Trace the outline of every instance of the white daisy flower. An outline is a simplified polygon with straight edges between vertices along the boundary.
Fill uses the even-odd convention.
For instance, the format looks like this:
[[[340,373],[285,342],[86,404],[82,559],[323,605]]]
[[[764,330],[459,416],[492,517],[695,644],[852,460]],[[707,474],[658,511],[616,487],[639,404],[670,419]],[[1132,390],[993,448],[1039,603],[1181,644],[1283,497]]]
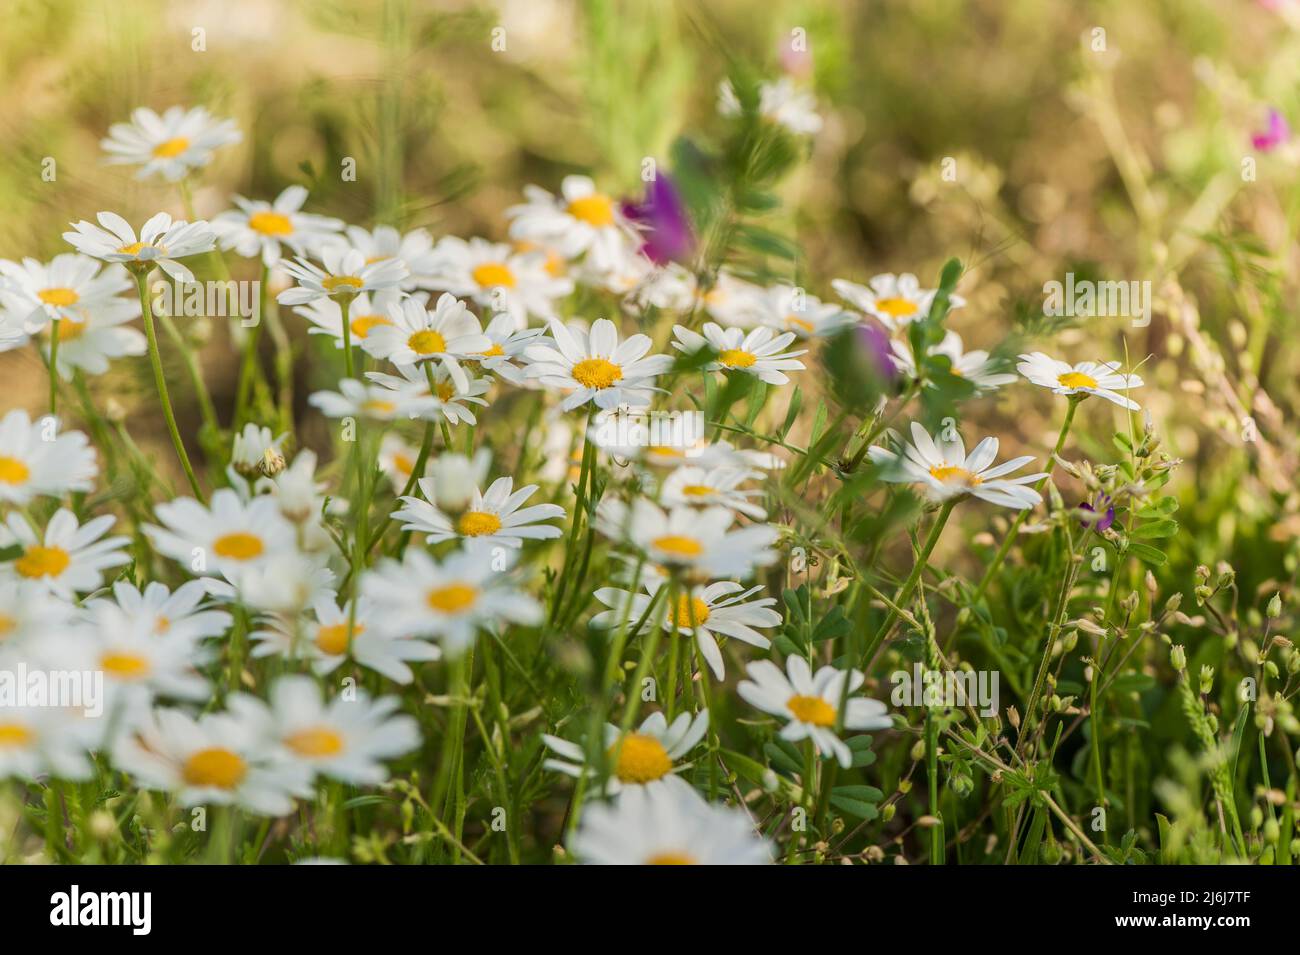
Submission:
[[[652,713],[638,728],[622,735],[618,726],[608,723],[603,728],[603,746],[613,763],[606,791],[612,795],[619,793],[624,786],[637,786],[675,778],[674,775],[689,764],[678,764],[704,738],[708,724],[708,710],[702,710],[697,714],[681,713],[669,725],[663,712]],[[561,758],[548,758],[543,763],[543,767],[574,778],[595,775],[595,767],[586,767],[586,753],[580,745],[556,736],[543,733],[542,742]]]
[[[627,540],[645,553],[651,562],[670,567],[678,567],[713,577],[746,577],[757,567],[775,562],[777,554],[770,546],[778,536],[777,530],[767,525],[751,525],[732,530],[735,515],[727,508],[713,507],[702,509],[679,506],[666,513],[652,502],[639,497],[629,507],[618,499],[605,499],[597,507],[597,526],[605,535],[617,540]]]
[[[1142,386],[1143,380],[1137,375],[1119,373],[1120,363],[1116,361],[1106,362],[1080,362],[1073,365],[1050,357],[1040,352],[1022,355],[1017,368],[1024,377],[1035,384],[1051,389],[1054,393],[1068,396],[1085,395],[1096,395],[1131,411],[1139,411],[1139,405],[1119,392]]]
[[[670,473],[663,482],[659,499],[668,506],[685,505],[698,507],[717,506],[741,513],[757,521],[764,521],[768,515],[763,508],[748,500],[763,493],[757,489],[741,489],[741,484],[757,476],[754,471],[725,467],[714,468],[709,470],[693,465],[683,465]]]
[[[413,496],[399,498],[403,507],[393,513],[392,519],[405,522],[401,529],[425,534],[430,545],[456,539],[473,539],[482,543],[520,548],[524,540],[546,540],[561,537],[560,527],[540,522],[565,517],[565,509],[555,504],[540,504],[525,508],[521,505],[538,490],[538,485],[528,485],[512,493],[513,478],[503,477],[493,482],[483,494],[477,489],[464,512],[446,514],[430,501],[437,498],[437,485],[428,477],[419,482],[420,490],[429,500]]]
[[[718,468],[773,470],[783,469],[786,463],[771,453],[747,449],[738,449],[726,440],[709,441],[701,437],[686,447],[652,446],[641,449],[640,458],[645,464],[660,467],[676,468],[684,464],[690,464],[708,471]]]
[[[717,353],[716,358],[704,367],[708,370],[724,372],[731,371],[752,375],[769,384],[778,385],[789,383],[789,378],[784,371],[805,369],[804,365],[796,357],[806,353],[806,349],[787,352],[781,351],[797,338],[793,332],[777,334],[770,327],[760,327],[746,333],[743,329],[734,327],[725,329],[710,321],[703,326],[703,336],[680,325],[674,325],[675,348],[685,353],[693,353],[707,346]]]
[[[23,324],[15,315],[0,308],[0,353],[22,347],[28,342],[30,335],[25,329]],[[4,282],[0,278],[0,283]]]
[[[867,453],[872,461],[882,466],[881,479],[888,482],[920,484],[929,500],[942,501],[965,495],[971,495],[992,503],[1015,509],[1029,509],[1041,501],[1041,495],[1028,485],[1046,476],[1045,471],[1009,479],[1001,477],[1025,466],[1035,459],[1031,456],[1020,456],[993,467],[999,444],[997,437],[986,437],[967,455],[961,435],[954,430],[952,440],[934,439],[919,422],[911,425],[912,443],[900,442],[900,451],[896,452],[880,446],[871,447]]]
[[[429,396],[427,382],[422,385],[410,382],[399,388],[389,387],[385,384],[369,384],[352,379],[341,379],[338,392],[320,391],[309,396],[308,402],[329,418],[358,417],[389,421],[422,417],[438,410],[438,406]]]
[[[193,645],[206,638],[222,636],[230,626],[233,618],[227,611],[202,606],[208,591],[202,581],[188,581],[172,592],[165,584],[155,581],[148,583],[143,591],[127,580],[118,580],[113,583],[113,599],[97,598],[87,601],[86,606],[106,628],[114,630],[136,630],[175,643]]]
[[[77,431],[58,433],[56,420],[47,417],[33,422],[24,409],[13,409],[0,418],[0,502],[24,507],[38,494],[57,498],[74,491],[91,491],[98,470],[95,453],[84,433]]]
[[[478,631],[513,624],[533,626],[542,621],[542,608],[532,597],[514,588],[505,574],[494,567],[495,560],[489,548],[475,548],[454,553],[439,564],[424,550],[409,548],[400,563],[388,558],[362,577],[362,591],[382,612],[376,623],[395,636],[437,637],[447,654],[459,655],[472,643]]]
[[[58,345],[56,363],[61,379],[71,380],[78,368],[92,377],[108,372],[110,360],[128,356],[135,357],[147,354],[147,339],[143,333],[125,325],[141,314],[138,302],[119,300],[111,307],[84,311],[78,319],[61,319],[58,325]],[[41,346],[48,362],[52,349],[51,343],[47,342]]]
[[[724,269],[718,272],[713,285],[702,295],[701,302],[706,312],[724,327],[741,326],[752,326],[756,321],[755,316],[763,310],[761,302],[766,291],[760,286],[737,277]]]
[[[689,596],[680,593],[675,607],[661,606],[663,630],[687,637],[693,630],[700,653],[717,680],[725,679],[725,669],[722,654],[717,641],[718,636],[730,637],[763,649],[770,647],[770,640],[755,629],[779,626],[782,621],[781,614],[771,609],[777,599],[769,597],[753,600],[748,599],[764,589],[761,585],[746,589],[740,584],[729,580],[693,587]],[[594,595],[609,609],[595,615],[590,622],[597,627],[616,628],[625,622],[632,624],[643,618],[659,587],[667,585],[663,578],[642,580],[646,593],[633,593],[617,588],[599,588]]]
[[[428,480],[420,486],[426,500],[445,513],[460,513],[468,509],[479,493],[479,488],[487,481],[492,454],[485,448],[480,448],[471,459],[460,453],[444,453],[437,455],[428,467]]]
[[[537,344],[529,346],[524,353],[529,363],[528,375],[548,386],[570,391],[561,404],[561,410],[569,411],[591,401],[600,409],[609,409],[623,404],[639,407],[647,406],[654,390],[653,379],[671,368],[672,358],[666,355],[645,356],[653,343],[647,335],[634,334],[621,343],[615,325],[607,319],[600,319],[593,323],[589,334],[570,329],[557,320],[549,323],[554,345]]]
[[[921,288],[915,275],[908,273],[900,274],[884,273],[871,278],[866,286],[839,279],[833,281],[832,286],[840,297],[859,310],[875,318],[891,331],[899,330],[914,321],[923,320],[928,314],[938,290]],[[965,305],[965,299],[952,293],[949,297],[949,307],[955,309]]]
[[[144,179],[156,174],[171,182],[181,180],[193,170],[207,166],[211,161],[214,150],[221,146],[240,142],[243,136],[232,119],[215,119],[204,107],[195,107],[188,110],[173,106],[160,115],[150,109],[141,107],[134,110],[129,123],[116,123],[111,126],[107,137],[101,141],[101,148],[110,155],[105,161],[110,164],[140,165],[135,178]]]
[[[564,178],[558,197],[536,186],[524,187],[526,203],[507,208],[506,215],[511,219],[510,234],[513,239],[539,242],[554,248],[568,259],[585,253],[595,268],[606,269],[616,266],[628,247],[639,244],[635,230],[623,214],[616,200],[597,191],[591,178],[573,175]]]
[[[477,425],[477,417],[469,406],[487,407],[488,401],[482,397],[491,389],[490,380],[465,374],[465,388],[461,391],[447,364],[439,364],[434,368],[432,390],[429,381],[428,366],[410,365],[396,365],[397,376],[379,372],[366,372],[367,379],[383,387],[403,394],[427,399],[422,412],[410,416],[433,421],[444,419],[453,426],[463,423]]]
[[[781,332],[790,332],[800,339],[821,338],[829,336],[856,322],[856,317],[837,305],[823,302],[818,298],[807,294],[801,289],[787,285],[776,285],[754,297],[752,316],[754,322]]]
[[[738,684],[737,691],[742,698],[757,708],[788,721],[780,732],[781,738],[792,743],[811,738],[819,754],[824,758],[834,755],[842,767],[849,768],[853,753],[835,732],[841,701],[847,700],[842,726],[845,730],[877,730],[890,728],[892,724],[885,703],[871,698],[850,698],[863,684],[865,676],[857,670],[844,671],[831,666],[822,666],[814,675],[804,657],[794,655],[787,658],[785,674],[771,660],[751,662],[746,669],[750,679]]]
[[[421,739],[414,719],[406,715],[393,715],[400,701],[391,695],[373,701],[361,690],[351,699],[340,696],[326,702],[312,677],[286,675],[275,682],[269,691],[269,707],[253,697],[241,694],[231,699],[230,710],[252,725],[262,724],[286,763],[298,763],[313,773],[353,785],[374,786],[389,778],[383,762],[419,748]]]
[[[406,268],[408,274],[401,287],[407,290],[423,287],[438,288],[430,283],[436,264],[433,240],[426,229],[416,229],[404,235],[395,228],[387,225],[380,225],[369,231],[359,226],[351,225],[345,229],[346,240],[351,247],[362,252],[368,263],[390,260],[400,261]]]
[[[303,552],[296,550],[282,550],[269,555],[256,572],[249,571],[241,578],[238,588],[238,598],[251,608],[268,613],[291,614],[300,613],[327,594],[331,594],[336,586],[336,575],[327,565],[329,552]]]
[[[32,642],[46,640],[68,628],[73,622],[74,606],[51,593],[48,589],[27,579],[0,576],[0,651],[12,651],[21,655],[24,647]]]
[[[388,478],[394,490],[400,492],[406,488],[413,474],[419,455],[419,450],[394,433],[387,432],[382,436],[378,459],[378,463],[381,470]],[[427,477],[430,473],[432,462],[426,459],[421,477]]]
[[[274,476],[284,470],[286,464],[282,447],[288,435],[284,434],[274,438],[271,429],[248,422],[242,431],[234,436],[231,463],[237,472],[246,476],[259,475]]]
[[[144,719],[157,698],[165,698],[197,702],[211,698],[212,688],[197,668],[209,661],[211,654],[196,641],[162,639],[153,631],[119,612],[110,601],[100,601],[85,611],[89,626],[81,628],[50,645],[47,651],[49,661],[57,660],[59,669],[103,673],[103,702],[105,719],[101,720],[104,733],[118,732]],[[109,737],[101,736],[98,742],[102,746]]]
[[[957,332],[949,330],[939,343],[930,347],[927,354],[946,357],[949,361],[952,374],[971,383],[977,394],[990,391],[1017,380],[1015,375],[996,371],[999,364],[996,360],[991,360],[986,350],[963,351],[963,343]],[[891,343],[892,354],[891,359],[901,374],[913,379],[917,377],[917,370],[910,344],[894,338]]]
[[[481,369],[499,376],[514,385],[524,385],[526,381],[526,370],[521,367],[527,348],[531,345],[553,344],[545,333],[545,329],[537,328],[516,329],[514,319],[506,313],[494,316],[484,332],[492,345],[482,352],[469,356],[469,360],[476,361]]]
[[[142,226],[138,240],[134,230],[127,221],[115,213],[104,211],[96,216],[102,228],[84,220],[72,224],[74,231],[63,233],[63,238],[85,255],[108,262],[130,263],[132,267],[146,268],[156,265],[177,282],[192,283],[194,279],[192,272],[175,260],[214,250],[215,236],[207,222],[199,221],[188,223],[183,220],[173,220],[169,214],[160,211]]]
[[[389,314],[390,309],[402,301],[403,291],[396,287],[373,293],[359,293],[349,306],[349,323],[350,339],[353,344],[363,344],[373,327],[393,324]],[[343,348],[342,310],[338,301],[328,297],[315,300],[303,306],[296,307],[294,311],[311,323],[308,334],[325,334],[334,337],[336,348]],[[427,293],[417,292],[410,297],[423,305],[427,300]]]
[[[546,322],[555,317],[553,301],[571,293],[574,287],[571,278],[553,276],[547,269],[547,260],[544,252],[523,253],[514,251],[510,245],[473,238],[467,241],[453,236],[440,239],[434,250],[435,264],[427,286],[462,298],[470,299],[483,308],[511,317],[515,331],[525,329],[532,315]]]
[[[124,549],[129,542],[127,537],[102,537],[115,521],[113,515],[105,515],[80,524],[72,511],[62,507],[50,519],[41,537],[18,513],[9,513],[5,523],[9,537],[23,549],[11,562],[0,565],[0,573],[10,573],[45,586],[52,592],[69,599],[76,593],[88,593],[102,587],[104,570],[126,564],[130,559]]]
[[[317,251],[323,266],[317,266],[300,255],[293,261],[286,261],[281,264],[282,269],[298,284],[279,293],[276,300],[283,305],[301,305],[328,297],[351,297],[362,292],[374,292],[398,288],[407,277],[406,267],[398,260],[388,259],[367,263],[364,253],[337,242],[323,242]]]
[[[156,709],[132,732],[119,738],[111,756],[115,767],[135,777],[142,786],[176,793],[181,805],[237,805],[254,813],[271,816],[285,815],[293,811],[293,797],[311,796],[311,770],[300,762],[281,759],[262,722],[238,717],[236,709],[194,717],[175,709]],[[235,695],[227,703],[236,703]]]
[[[126,270],[120,265],[104,265],[95,259],[75,253],[65,253],[56,256],[47,264],[26,257],[21,263],[0,259],[0,301],[26,333],[35,334],[53,320],[85,322],[88,313],[105,313],[115,316],[120,312],[129,311],[128,318],[140,315],[139,303],[134,297],[135,289]],[[122,298],[123,293],[129,293],[131,298]]]
[[[449,372],[459,391],[468,391],[468,376],[459,363],[490,349],[492,342],[483,333],[479,320],[460,300],[449,294],[442,294],[431,312],[417,300],[407,299],[389,309],[390,324],[374,326],[362,343],[364,350],[375,357],[388,360],[399,366],[433,362]]]
[[[0,709],[0,779],[12,778],[28,783],[46,774],[62,779],[78,781],[90,778],[93,768],[84,744],[84,720],[69,712],[55,707],[6,705]]]
[[[774,82],[764,82],[759,85],[758,115],[776,124],[783,126],[795,135],[814,135],[822,129],[823,120],[816,111],[817,101],[811,93],[799,90],[790,77],[782,77]],[[722,116],[739,116],[742,111],[742,105],[729,78],[720,84],[717,109]]]
[[[708,803],[692,787],[660,785],[626,787],[613,803],[591,805],[584,810],[580,825],[568,847],[586,865],[768,865],[772,860],[771,845],[756,833],[754,823],[746,811]]]
[[[349,659],[402,685],[410,684],[415,676],[408,663],[434,661],[441,657],[440,648],[423,640],[406,637],[394,637],[375,625],[373,604],[365,597],[359,598],[354,623],[351,619],[351,603],[337,605],[337,594],[331,593],[318,595],[311,603],[312,617],[276,615],[271,618],[270,628],[254,631],[252,656],[259,658],[275,655],[294,661],[308,662],[317,676],[324,676]]]
[[[181,497],[156,505],[155,514],[163,526],[144,525],[142,530],[154,548],[161,554],[179,562],[196,576],[220,575],[239,588],[246,579],[264,574],[269,556],[295,549],[295,529],[282,515],[276,500],[269,496],[260,496],[244,502],[234,490],[224,488],[216,491],[206,507],[193,498]]]
[[[220,213],[211,224],[223,250],[233,250],[244,258],[260,257],[269,269],[281,261],[286,246],[298,257],[313,254],[325,241],[337,238],[344,225],[343,220],[300,212],[309,191],[300,185],[293,185],[286,188],[273,202],[247,199],[238,195],[231,197],[237,209]]]

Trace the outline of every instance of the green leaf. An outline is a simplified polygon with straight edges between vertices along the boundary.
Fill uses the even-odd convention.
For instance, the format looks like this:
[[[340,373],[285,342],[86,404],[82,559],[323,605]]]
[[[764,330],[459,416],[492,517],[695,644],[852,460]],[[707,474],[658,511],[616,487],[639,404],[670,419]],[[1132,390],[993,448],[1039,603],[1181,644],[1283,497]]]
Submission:
[[[1128,553],[1153,566],[1163,566],[1167,561],[1167,554],[1149,545],[1133,542],[1128,545]]]
[[[831,806],[845,813],[863,820],[872,820],[878,816],[878,803],[883,799],[883,793],[874,787],[854,785],[834,787],[829,801]]]
[[[1137,539],[1156,539],[1172,537],[1178,532],[1179,526],[1177,521],[1165,519],[1139,525],[1130,531],[1130,537]]]

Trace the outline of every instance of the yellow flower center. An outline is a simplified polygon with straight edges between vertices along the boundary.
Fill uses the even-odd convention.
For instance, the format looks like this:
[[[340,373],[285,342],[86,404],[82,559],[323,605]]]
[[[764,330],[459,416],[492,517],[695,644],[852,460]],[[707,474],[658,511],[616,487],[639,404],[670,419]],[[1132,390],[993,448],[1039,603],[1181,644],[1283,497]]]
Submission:
[[[502,345],[494,343],[490,348],[484,351],[476,353],[479,356],[484,358],[489,357],[497,357],[505,355]]]
[[[694,865],[698,864],[693,856],[685,852],[662,852],[649,857],[646,861],[646,865]]]
[[[260,211],[249,216],[248,227],[257,232],[270,237],[277,237],[290,235],[295,231],[289,217],[280,213],[269,211]]]
[[[344,745],[343,737],[335,730],[327,726],[319,726],[294,732],[286,736],[284,742],[291,749],[302,756],[311,757],[325,757],[337,755],[343,751]]]
[[[875,305],[876,309],[894,318],[910,317],[918,312],[918,306],[913,302],[907,299],[894,297],[896,298],[876,299]]]
[[[1066,388],[1090,388],[1094,389],[1098,387],[1098,383],[1096,379],[1090,376],[1080,372],[1071,371],[1057,377],[1060,385]]]
[[[391,401],[380,399],[371,399],[364,402],[361,406],[362,410],[378,415],[388,415],[393,414],[396,410],[396,404]]]
[[[690,558],[697,557],[703,552],[703,546],[699,541],[693,538],[681,535],[666,535],[654,539],[651,543],[654,548],[674,556]]]
[[[213,543],[213,550],[218,556],[233,560],[243,561],[255,559],[264,553],[264,545],[261,539],[255,535],[243,532],[234,532],[220,537]]]
[[[183,153],[189,148],[190,140],[184,137],[175,137],[159,144],[153,148],[152,153],[155,158],[173,158]]]
[[[182,776],[187,785],[211,787],[222,789],[235,789],[244,779],[248,768],[243,758],[228,749],[214,747],[201,750],[193,754],[182,766]]]
[[[435,588],[429,591],[426,598],[428,604],[432,609],[445,613],[452,614],[464,611],[471,607],[477,599],[478,591],[472,586],[458,581],[447,585]]]
[[[672,760],[659,740],[646,734],[630,733],[608,751],[610,756],[617,750],[618,755],[615,774],[622,783],[641,784],[659,780],[672,771]]]
[[[401,474],[409,476],[414,471],[415,462],[411,457],[401,451],[394,454],[392,459],[394,468]]]
[[[465,536],[474,537],[493,534],[502,528],[502,522],[498,516],[488,512],[468,511],[459,518],[456,525],[458,533]]]
[[[424,330],[415,333],[408,338],[408,345],[416,354],[427,355],[445,352],[447,345],[445,338],[438,331]]]
[[[121,652],[106,652],[100,658],[100,667],[106,672],[117,678],[125,680],[135,680],[147,676],[151,668],[148,659],[137,654]]]
[[[32,546],[14,563],[15,570],[21,575],[28,578],[57,577],[70,565],[70,556],[67,551],[59,547]]]
[[[323,625],[318,628],[314,643],[319,650],[329,655],[342,655],[346,653],[349,645],[349,636],[347,622],[331,625]],[[365,627],[359,623],[355,628],[354,633],[359,636],[365,631]]]
[[[590,358],[579,362],[574,365],[571,372],[572,377],[584,387],[596,389],[607,389],[623,378],[622,370],[619,366],[603,358]]]
[[[670,614],[670,623],[680,628],[691,628],[707,621],[710,615],[707,605],[700,598],[683,595],[678,598],[678,603],[674,614]]]
[[[171,620],[165,616],[159,616],[156,621],[154,631],[157,635],[164,635],[170,631],[172,624]]]
[[[471,271],[472,278],[482,288],[505,287],[512,288],[516,286],[516,279],[512,272],[506,265],[496,262],[482,263]]]
[[[363,287],[364,283],[362,279],[356,276],[344,275],[346,276],[331,276],[324,279],[321,283],[322,287],[328,292],[332,293],[340,289],[347,290],[358,290]]]
[[[715,493],[715,489],[705,485],[686,485],[681,489],[684,496],[697,497],[704,497],[709,496]]]
[[[608,226],[614,222],[614,208],[612,200],[608,197],[600,194],[594,194],[573,200],[568,205],[567,210],[570,215],[579,220],[596,227]]]
[[[80,339],[85,333],[88,323],[65,318],[58,322],[57,338],[61,342],[74,341]]]
[[[965,468],[950,466],[934,466],[929,469],[930,476],[943,483],[960,483],[972,487],[982,483],[982,479]]]
[[[350,332],[359,339],[365,339],[371,329],[377,326],[393,324],[386,318],[379,315],[364,315],[350,320]]]
[[[787,327],[795,327],[809,333],[813,332],[815,327],[812,322],[794,315],[788,315],[785,320]]]
[[[836,717],[835,708],[821,697],[796,695],[788,699],[787,706],[796,719],[802,722],[816,726],[827,727],[834,725]]]
[[[30,470],[24,461],[12,457],[0,456],[0,483],[15,485],[25,483],[30,478]]]
[[[455,385],[450,381],[446,381],[436,385],[435,393],[438,399],[443,402],[451,401],[456,395]]]
[[[0,749],[11,747],[15,748],[28,745],[33,741],[34,735],[28,727],[19,723],[5,722],[0,724]]]
[[[117,252],[128,255],[137,256],[146,248],[155,248],[163,252],[162,246],[151,246],[141,241],[138,241],[119,248]]]
[[[69,306],[75,304],[79,301],[79,295],[75,290],[65,287],[56,287],[41,290],[37,295],[43,303],[55,306]]]
[[[724,366],[730,368],[747,368],[753,366],[756,360],[756,356],[749,352],[739,349],[729,349],[721,352],[718,357],[718,361]]]
[[[17,620],[13,616],[0,612],[0,639],[2,639],[17,629]]]

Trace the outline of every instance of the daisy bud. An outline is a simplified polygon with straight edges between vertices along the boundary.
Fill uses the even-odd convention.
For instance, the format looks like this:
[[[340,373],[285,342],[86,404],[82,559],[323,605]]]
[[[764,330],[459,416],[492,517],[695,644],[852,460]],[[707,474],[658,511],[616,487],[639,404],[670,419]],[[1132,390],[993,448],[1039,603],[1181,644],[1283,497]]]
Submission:
[[[268,477],[273,477],[283,471],[286,466],[286,461],[282,453],[276,447],[268,447],[264,453],[259,466],[260,473]]]
[[[1248,662],[1253,663],[1258,662],[1260,654],[1258,645],[1253,640],[1247,639],[1241,641],[1241,650],[1242,654]]]
[[[126,418],[126,410],[118,400],[112,397],[108,397],[105,401],[104,411],[105,417],[110,423],[119,424],[123,422]]]
[[[769,793],[776,791],[779,785],[779,777],[773,770],[768,769],[763,773],[761,782],[765,791]]]
[[[964,799],[972,793],[974,788],[973,780],[969,775],[961,774],[953,777],[951,781],[951,785],[954,792],[958,797]]]
[[[1281,613],[1281,603],[1280,594],[1275,594],[1268,603],[1266,611],[1268,617],[1274,619],[1278,618]]]
[[[1068,653],[1074,650],[1077,644],[1079,635],[1077,630],[1071,630],[1066,635],[1062,642],[1063,652]]]
[[[1263,835],[1266,842],[1270,844],[1276,844],[1280,836],[1280,827],[1276,819],[1270,818],[1263,824]]]
[[[910,780],[899,780],[897,791],[902,795],[907,795],[912,790],[912,784]]]
[[[1220,562],[1216,568],[1219,575],[1217,586],[1220,589],[1231,586],[1235,581],[1235,571],[1231,566],[1224,562]]]
[[[93,812],[89,820],[91,833],[96,840],[106,842],[113,838],[117,833],[117,826],[115,818],[112,813],[101,809]]]
[[[912,748],[910,754],[913,761],[919,762],[925,758],[926,749],[924,740],[918,740]]]
[[[1266,673],[1271,679],[1277,679],[1280,675],[1279,669],[1274,661],[1270,660],[1267,660],[1264,665]]]
[[[887,823],[893,819],[896,813],[896,804],[890,803],[881,808],[880,815],[881,821]],[[871,847],[879,852],[878,847]]]
[[[1213,680],[1215,671],[1213,667],[1208,665],[1203,665],[1200,672],[1200,692],[1204,695],[1208,695],[1211,691],[1213,687]]]
[[[1177,610],[1181,603],[1182,597],[1182,593],[1175,593],[1167,600],[1164,609],[1166,613],[1172,613]]]
[[[1020,716],[1017,709],[1013,706],[1007,708],[1007,714],[1008,720],[1014,729],[1019,730],[1021,722]]]
[[[1195,571],[1195,576],[1198,581],[1202,583],[1207,583],[1211,573],[1209,569],[1206,565],[1198,565]]]
[[[1181,672],[1185,670],[1186,666],[1186,653],[1183,645],[1174,645],[1171,650],[1170,655],[1170,660],[1171,664],[1176,671]]]

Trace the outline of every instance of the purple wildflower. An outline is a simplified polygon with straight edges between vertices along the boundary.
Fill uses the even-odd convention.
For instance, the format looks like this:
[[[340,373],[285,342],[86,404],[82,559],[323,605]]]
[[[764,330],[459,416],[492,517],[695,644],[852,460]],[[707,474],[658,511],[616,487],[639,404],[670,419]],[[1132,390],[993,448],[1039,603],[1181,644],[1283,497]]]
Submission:
[[[625,202],[622,208],[624,215],[640,226],[643,239],[642,252],[656,264],[663,265],[673,261],[687,261],[694,250],[695,241],[688,214],[677,188],[669,177],[661,172],[648,184],[645,198],[641,203]]]
[[[1111,527],[1115,519],[1115,511],[1110,497],[1105,494],[1099,494],[1094,504],[1084,503],[1080,505],[1080,510],[1087,511],[1101,516],[1081,519],[1082,526],[1086,528],[1090,527],[1098,533],[1103,532]]]
[[[1262,152],[1270,152],[1286,143],[1290,137],[1290,127],[1282,115],[1277,109],[1270,109],[1268,115],[1268,123],[1267,128],[1264,132],[1256,133],[1252,136],[1252,144],[1255,149]]]

